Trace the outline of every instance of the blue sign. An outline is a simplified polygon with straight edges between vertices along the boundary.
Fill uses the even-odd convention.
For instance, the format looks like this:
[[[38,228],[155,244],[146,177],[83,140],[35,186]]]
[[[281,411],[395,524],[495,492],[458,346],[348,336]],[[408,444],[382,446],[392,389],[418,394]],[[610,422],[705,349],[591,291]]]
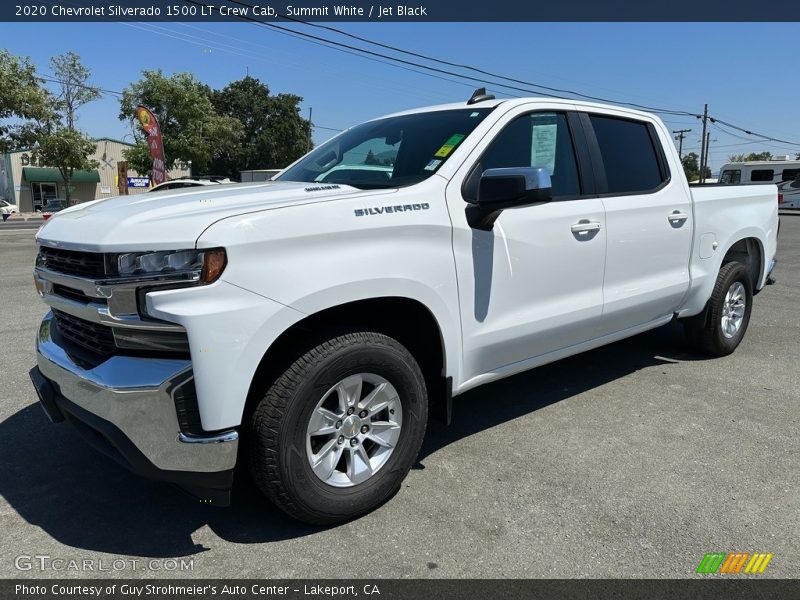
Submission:
[[[150,177],[127,177],[127,188],[146,188],[150,187]]]

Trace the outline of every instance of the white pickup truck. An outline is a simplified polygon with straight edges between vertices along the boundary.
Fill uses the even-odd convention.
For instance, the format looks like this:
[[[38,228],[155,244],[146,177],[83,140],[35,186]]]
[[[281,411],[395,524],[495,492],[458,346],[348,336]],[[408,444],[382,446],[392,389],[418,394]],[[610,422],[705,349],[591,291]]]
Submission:
[[[668,130],[656,116],[624,108],[554,99],[497,100],[478,91],[469,101],[399,113],[350,128],[286,168],[275,181],[102,199],[62,210],[39,229],[35,286],[49,308],[37,336],[38,364],[30,373],[48,417],[74,423],[95,446],[141,475],[176,483],[206,503],[228,503],[236,463],[246,463],[263,494],[292,516],[311,523],[331,523],[358,516],[380,505],[401,485],[421,447],[430,407],[449,417],[452,397],[480,385],[681,319],[694,346],[713,355],[729,354],[742,342],[755,293],[767,283],[775,263],[778,223],[777,190],[765,185],[689,187]]]

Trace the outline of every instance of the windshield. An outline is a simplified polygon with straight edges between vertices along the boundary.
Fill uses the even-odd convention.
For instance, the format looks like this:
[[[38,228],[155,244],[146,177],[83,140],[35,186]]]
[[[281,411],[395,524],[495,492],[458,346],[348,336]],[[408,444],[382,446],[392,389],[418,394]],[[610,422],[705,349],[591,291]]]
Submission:
[[[411,114],[372,121],[356,126],[322,145],[277,177],[277,181],[315,182],[345,184],[362,189],[389,188],[409,186],[424,180],[436,172],[458,146],[490,112],[492,108],[472,108]]]

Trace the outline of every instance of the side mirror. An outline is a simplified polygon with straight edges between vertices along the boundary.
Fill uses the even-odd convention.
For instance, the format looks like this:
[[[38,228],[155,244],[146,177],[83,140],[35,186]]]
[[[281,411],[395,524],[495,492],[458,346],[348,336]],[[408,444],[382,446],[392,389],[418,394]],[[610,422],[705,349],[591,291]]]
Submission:
[[[467,208],[467,218],[471,227],[484,230],[491,230],[494,222],[503,210],[545,203],[552,199],[552,186],[550,176],[547,169],[538,167],[491,168],[483,172],[479,181],[477,197],[474,203],[469,204]]]

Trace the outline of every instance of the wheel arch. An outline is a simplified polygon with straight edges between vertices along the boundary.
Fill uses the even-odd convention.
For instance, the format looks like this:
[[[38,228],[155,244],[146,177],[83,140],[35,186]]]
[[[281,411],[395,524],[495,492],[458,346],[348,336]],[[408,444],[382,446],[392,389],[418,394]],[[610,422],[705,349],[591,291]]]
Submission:
[[[726,264],[735,260],[742,262],[749,268],[754,294],[763,286],[766,274],[765,236],[763,231],[755,227],[746,227],[725,238],[719,240],[720,246],[711,258],[701,259],[695,254],[690,268],[692,273],[690,289],[681,307],[677,313],[679,317],[689,317],[697,315],[703,311],[711,294],[720,269]]]
[[[753,293],[757,293],[760,288],[762,279],[766,268],[765,254],[762,240],[756,236],[751,235],[746,237],[742,237],[736,241],[730,244],[725,253],[719,266],[720,270],[727,263],[735,261],[741,262],[748,269],[753,287]]]
[[[248,418],[266,388],[291,365],[295,358],[321,341],[327,335],[340,331],[362,329],[379,332],[394,338],[408,349],[418,362],[424,374],[431,405],[447,396],[448,357],[452,355],[452,348],[448,353],[447,333],[431,309],[419,300],[401,296],[384,296],[354,300],[321,309],[306,315],[288,327],[276,337],[265,351],[251,380],[242,416],[243,422]]]

